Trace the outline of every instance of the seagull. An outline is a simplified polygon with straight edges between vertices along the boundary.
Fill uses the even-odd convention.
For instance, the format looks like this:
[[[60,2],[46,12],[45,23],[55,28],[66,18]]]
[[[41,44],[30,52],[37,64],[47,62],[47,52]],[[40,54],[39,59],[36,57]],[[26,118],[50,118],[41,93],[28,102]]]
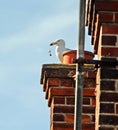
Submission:
[[[61,63],[63,63],[63,53],[71,49],[64,48],[66,47],[65,46],[65,41],[62,39],[60,39],[54,42],[50,43],[50,46],[54,46],[55,45],[56,46],[56,50],[55,50],[57,58],[58,58]]]

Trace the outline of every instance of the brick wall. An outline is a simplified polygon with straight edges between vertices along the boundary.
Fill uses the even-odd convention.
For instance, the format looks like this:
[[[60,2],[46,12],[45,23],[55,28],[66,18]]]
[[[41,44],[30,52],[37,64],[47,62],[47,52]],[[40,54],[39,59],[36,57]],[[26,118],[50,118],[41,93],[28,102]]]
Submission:
[[[73,77],[70,77],[70,72],[73,72],[75,75],[75,65],[69,65],[53,64],[49,64],[47,65],[43,65],[42,69],[41,80],[41,84],[43,84],[43,89],[45,93],[46,97],[46,98],[48,101],[48,105],[50,108],[50,130],[73,130],[74,128],[74,106],[75,88],[75,81]],[[93,72],[93,66],[87,66],[89,67],[85,67],[85,72],[84,76],[85,78],[84,82],[83,99],[83,114],[82,118],[83,126],[82,124],[83,130],[95,130],[95,106],[96,102],[95,98],[95,94],[96,80],[95,81],[96,74],[97,73]]]
[[[89,32],[89,33],[92,37],[92,43],[94,46],[94,52],[98,55],[98,59],[102,60],[107,59],[109,59],[109,63],[112,60],[118,60],[118,1],[116,0],[107,0],[109,1],[103,0],[89,0],[87,15],[87,24]],[[118,81],[118,66],[114,65],[115,64],[109,65],[103,66],[99,69],[98,68],[97,75],[96,79],[97,81],[96,95],[97,93],[96,102],[96,130],[118,130]]]

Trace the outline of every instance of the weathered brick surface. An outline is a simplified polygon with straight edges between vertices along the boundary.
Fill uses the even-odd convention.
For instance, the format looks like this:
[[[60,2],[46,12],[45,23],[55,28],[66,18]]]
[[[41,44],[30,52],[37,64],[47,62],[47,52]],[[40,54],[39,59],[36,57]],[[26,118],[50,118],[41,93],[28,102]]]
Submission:
[[[68,122],[72,122],[73,124],[74,120],[74,114],[66,114],[65,117],[65,121]]]
[[[75,87],[73,86],[74,82],[73,79],[62,79],[60,82],[62,83],[59,85],[66,87]]]
[[[48,95],[48,105],[49,107],[52,101],[52,98],[56,96],[57,97],[58,96],[59,97],[70,96],[74,96],[74,88],[70,88],[69,86],[69,88],[65,87],[59,87],[61,88],[57,87],[59,88],[55,87],[51,87],[53,88],[49,88]]]
[[[113,47],[103,47],[102,46],[101,51],[102,56],[113,57],[118,57],[118,47],[113,48],[115,47],[111,48]]]
[[[104,127],[106,126],[100,126],[99,130],[114,130],[114,128],[112,127],[106,127],[108,126]]]
[[[95,106],[96,106],[96,97],[92,98],[92,105]]]
[[[118,93],[114,92],[101,92],[100,101],[105,102],[118,102]]]
[[[83,113],[94,114],[95,112],[95,106],[83,106]]]
[[[83,105],[95,105],[96,101],[94,97],[83,97]],[[66,97],[66,103],[69,105],[74,105],[75,101],[74,97]]]
[[[60,121],[64,121],[64,114],[53,114],[53,121],[58,121],[56,122]]]
[[[108,22],[106,23],[111,22],[115,21],[114,20],[114,19],[113,15],[114,17],[113,13],[109,12],[99,12],[99,21],[102,22]]]
[[[86,78],[95,79],[96,75],[96,72],[90,71],[85,71],[84,74],[84,78]]]
[[[73,130],[73,123],[69,123],[65,122],[67,123],[53,123],[51,127],[51,130]]]
[[[47,82],[47,86],[60,86],[60,80],[56,78],[48,78]]]
[[[118,7],[117,9],[118,5],[118,2],[116,1],[98,1],[95,3],[95,7],[98,12],[98,10],[101,11],[118,11]]]
[[[44,86],[44,90],[46,93],[46,100],[48,97],[48,93],[49,89],[51,86],[56,87],[60,86],[60,82],[59,79],[55,78],[54,79],[51,78],[47,79],[47,80]]]
[[[115,81],[103,80],[101,81],[101,85],[100,89],[102,90],[115,91]]]
[[[95,89],[93,89],[85,88],[83,91],[83,96],[85,97],[89,96],[92,97],[93,96],[94,98],[95,94]]]
[[[100,122],[101,126],[102,124],[107,125],[118,125],[118,116],[114,115],[101,115],[100,118]]]
[[[75,104],[75,100],[74,96],[72,97],[66,97],[66,104],[70,105],[74,105]]]
[[[91,98],[87,97],[85,98],[83,98],[83,104],[86,105],[91,105],[91,100],[90,102]]]
[[[65,97],[58,97],[60,96],[56,97],[56,95],[54,99],[53,97],[53,103],[56,104],[65,104]]]
[[[105,45],[115,46],[117,41],[117,37],[115,36],[102,36],[102,40],[101,38],[102,42],[102,43],[100,44]]]
[[[114,69],[102,69],[101,72],[101,78],[104,79],[118,79],[118,70]]]
[[[51,94],[48,96],[52,96],[50,97],[55,96],[74,96],[74,88],[50,88],[49,93]]]
[[[83,115],[82,117],[82,121],[83,123],[88,122],[90,123],[91,121],[91,117],[88,115]]]
[[[102,33],[105,34],[111,34],[109,35],[113,34],[116,34],[117,36],[118,32],[118,25],[117,24],[113,25],[109,24],[106,24],[102,25]]]
[[[105,57],[107,56],[103,57],[102,56],[101,60],[108,63],[101,65],[101,69],[106,69],[104,70],[109,69],[114,69],[112,68],[116,69],[116,65],[117,66],[115,62],[117,61],[117,58],[115,57]]]
[[[84,79],[84,88],[95,88],[96,86],[96,81],[93,79]]]
[[[91,121],[94,122],[95,122],[95,115],[93,114],[91,118],[92,118]]]
[[[115,111],[115,107],[114,103],[100,103],[100,113],[114,113]]]
[[[70,106],[66,105],[68,106],[65,105],[63,106],[54,106],[53,112],[56,113],[74,113],[74,106]]]
[[[57,96],[74,96],[74,88],[58,88],[52,87],[54,88],[50,88],[49,91],[48,97],[49,101],[49,107],[52,99],[52,97]],[[83,96],[86,97],[95,97],[95,89],[91,88],[93,89],[85,88],[84,88],[83,92]],[[67,104],[71,104],[72,103],[73,105],[73,97],[71,100],[71,97],[69,102],[69,99],[67,99]]]
[[[88,123],[90,124],[86,123],[88,124],[83,124],[82,126],[82,130],[95,130],[95,124],[93,123]]]

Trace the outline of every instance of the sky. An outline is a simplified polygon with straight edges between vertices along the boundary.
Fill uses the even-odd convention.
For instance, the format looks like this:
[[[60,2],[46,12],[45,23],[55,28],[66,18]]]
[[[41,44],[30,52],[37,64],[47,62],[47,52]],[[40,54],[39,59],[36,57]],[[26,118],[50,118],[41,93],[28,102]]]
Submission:
[[[0,130],[50,130],[50,108],[48,107],[47,100],[45,100],[45,94],[43,91],[43,87],[40,83],[40,80],[42,65],[45,64],[59,63],[55,55],[55,48],[48,46],[51,42],[61,38],[65,40],[66,44],[66,47],[73,49],[77,49],[78,37],[78,0],[17,0],[1,0],[0,3]],[[86,29],[85,49],[92,51],[92,47],[90,41],[90,37],[88,37],[87,27]],[[48,52],[50,49],[53,55],[50,57]]]

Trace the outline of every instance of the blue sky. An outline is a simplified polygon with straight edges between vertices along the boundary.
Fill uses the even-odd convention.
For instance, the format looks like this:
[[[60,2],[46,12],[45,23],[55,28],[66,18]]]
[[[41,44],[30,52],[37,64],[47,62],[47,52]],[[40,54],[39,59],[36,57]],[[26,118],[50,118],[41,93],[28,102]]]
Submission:
[[[57,39],[61,38],[65,40],[68,48],[77,49],[78,31],[78,1],[76,0],[41,0],[1,0],[0,3],[0,130],[46,130],[50,130],[50,120],[49,118],[50,110],[45,99],[45,94],[42,89],[42,85],[40,85],[40,76],[41,72],[42,64],[53,63],[59,63],[55,56],[54,52],[54,48],[49,46],[49,43]],[[92,47],[90,42],[90,38],[86,34],[86,45],[85,49],[92,50]],[[50,57],[48,52],[50,48],[52,52],[52,57]]]

